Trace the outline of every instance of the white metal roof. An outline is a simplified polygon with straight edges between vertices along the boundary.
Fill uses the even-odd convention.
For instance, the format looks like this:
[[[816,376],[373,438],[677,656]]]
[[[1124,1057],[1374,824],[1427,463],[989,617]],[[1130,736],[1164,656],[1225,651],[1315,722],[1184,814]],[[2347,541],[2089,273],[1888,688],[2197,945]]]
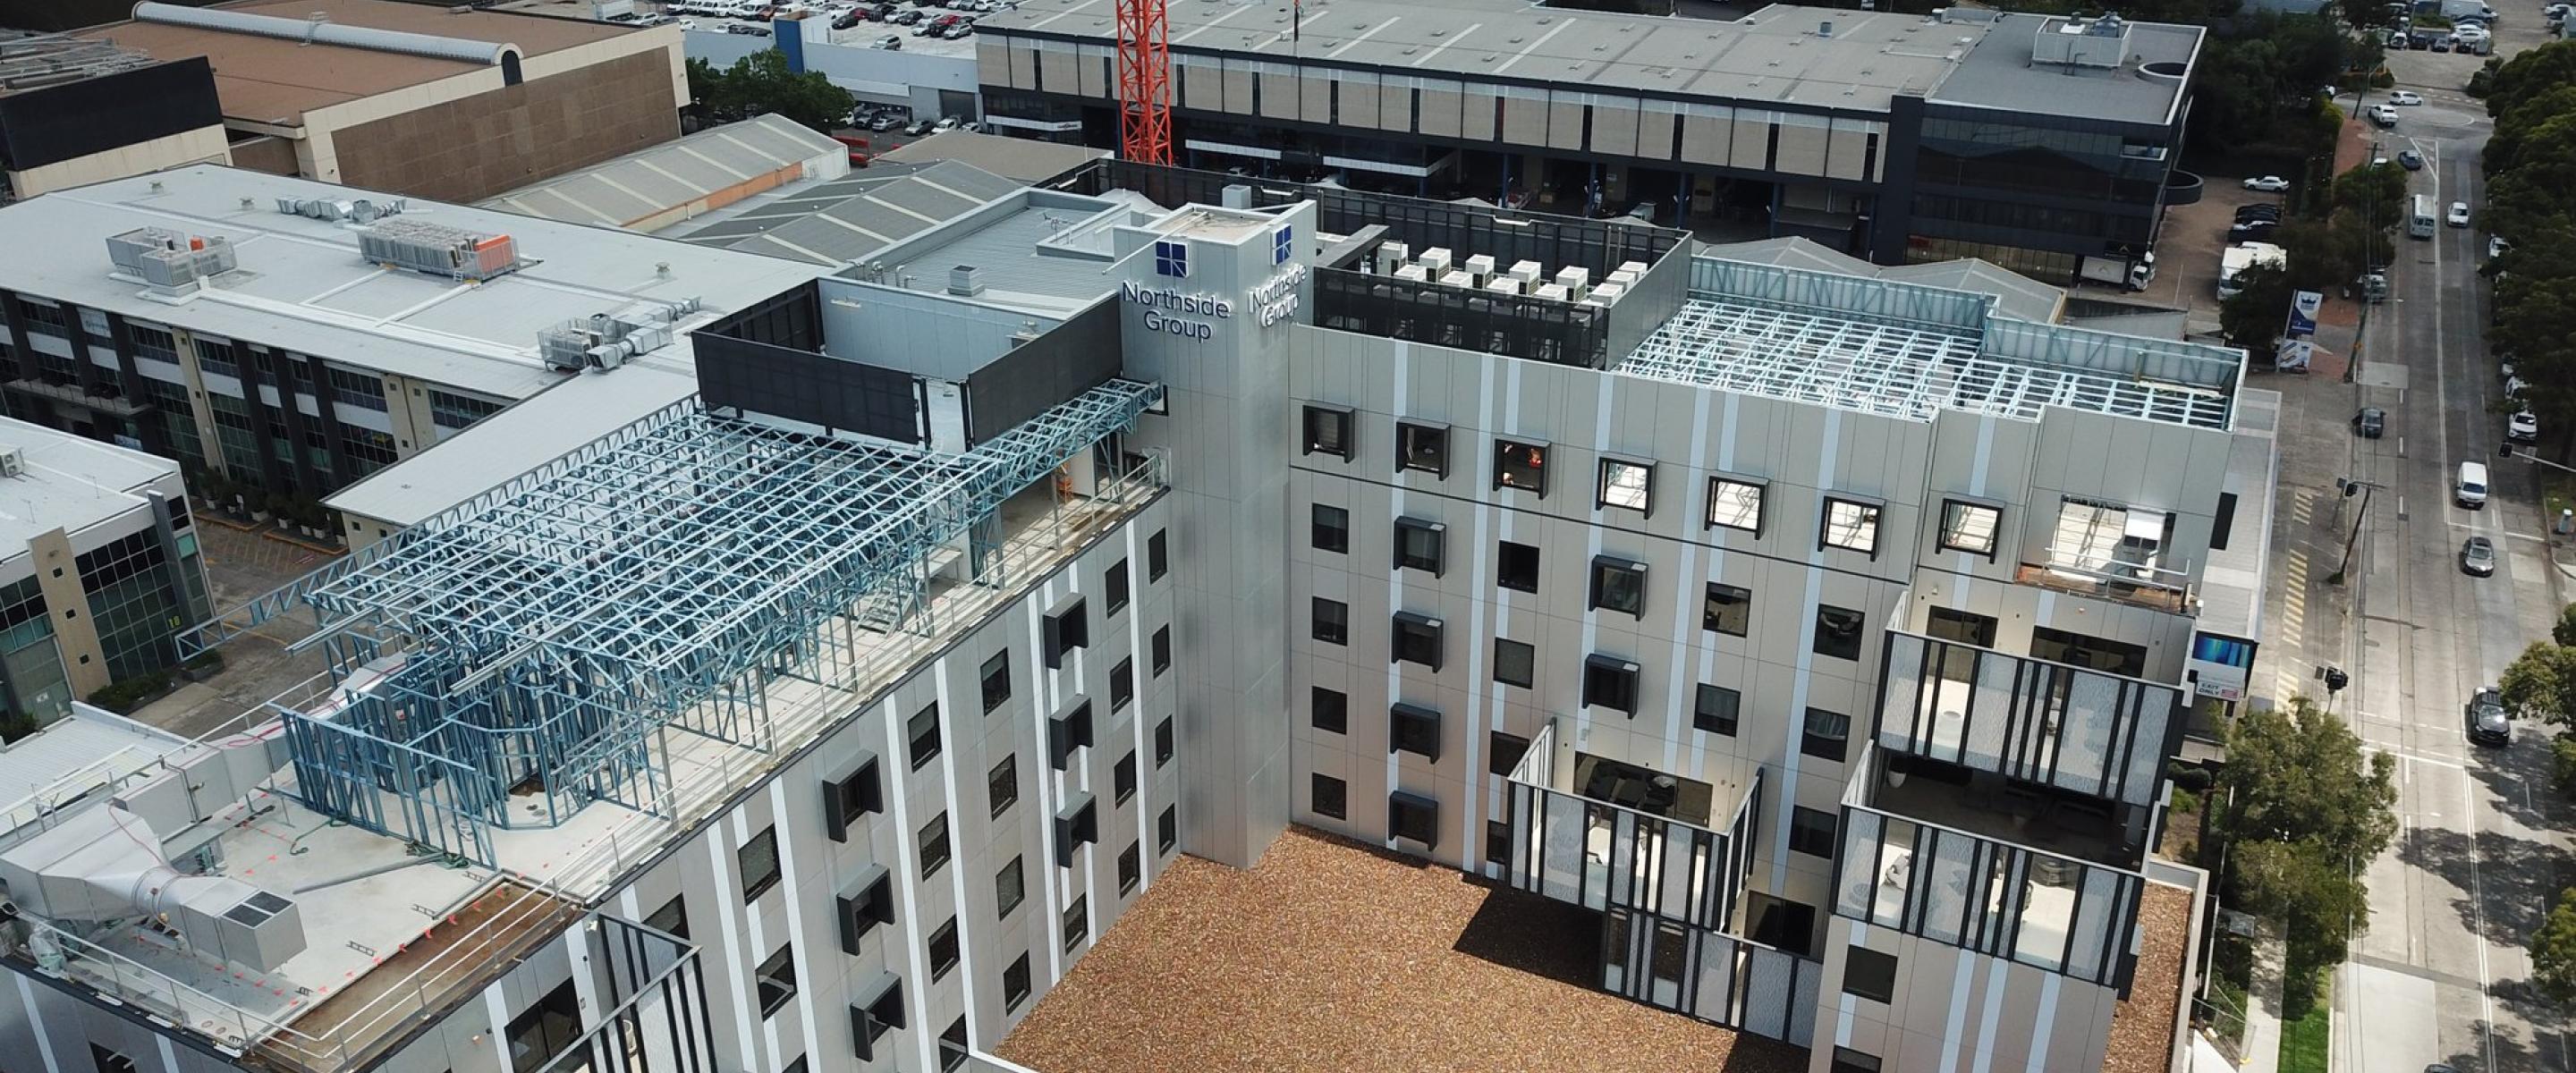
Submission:
[[[536,331],[563,320],[614,311],[638,300],[702,299],[708,311],[681,324],[686,329],[824,273],[821,267],[615,230],[381,194],[215,165],[197,165],[43,195],[0,209],[0,250],[44,250],[47,257],[0,256],[0,288],[232,339],[257,342],[355,367],[437,383],[492,397],[522,399],[565,377],[545,369],[536,355]],[[381,268],[359,256],[357,226],[279,213],[276,199],[347,199],[406,200],[402,218],[512,236],[523,265],[519,271],[477,284]],[[106,238],[146,225],[232,240],[240,267],[213,287],[172,299],[151,295],[138,283],[112,278]]]
[[[478,207],[575,223],[627,228],[732,188],[791,169],[798,172],[785,179],[831,179],[847,172],[846,146],[777,114],[764,114],[745,121],[721,125],[479,202]],[[821,171],[808,173],[799,166],[820,159]]]
[[[178,472],[177,462],[10,418],[0,418],[0,447],[20,450],[26,465],[17,477],[0,477],[0,561],[26,556],[28,539],[57,528],[72,533],[149,505],[142,492],[148,485]]]

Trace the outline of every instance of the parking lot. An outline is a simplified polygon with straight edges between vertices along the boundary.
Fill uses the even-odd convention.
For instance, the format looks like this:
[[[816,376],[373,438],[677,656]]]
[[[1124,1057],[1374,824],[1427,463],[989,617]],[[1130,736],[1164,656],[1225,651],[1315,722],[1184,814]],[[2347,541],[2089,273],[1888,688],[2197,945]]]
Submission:
[[[918,12],[919,24],[899,24],[862,19],[848,27],[829,30],[829,43],[850,47],[866,47],[887,36],[897,37],[901,51],[941,56],[972,57],[975,48],[972,33],[956,38],[935,37],[915,32],[933,19],[952,14],[969,23],[987,12],[947,9],[910,0],[898,0],[890,5],[894,17],[903,18],[906,12]],[[711,14],[706,11],[714,5],[702,4],[659,3],[638,5],[638,10],[676,18],[684,29],[698,32],[771,34],[775,30],[768,16],[743,13],[770,10],[774,14],[785,13],[789,8],[765,9],[742,5],[728,5],[733,14]],[[864,7],[853,0],[827,0],[805,6],[810,17],[833,21]],[[865,5],[866,10],[876,10],[879,5]]]

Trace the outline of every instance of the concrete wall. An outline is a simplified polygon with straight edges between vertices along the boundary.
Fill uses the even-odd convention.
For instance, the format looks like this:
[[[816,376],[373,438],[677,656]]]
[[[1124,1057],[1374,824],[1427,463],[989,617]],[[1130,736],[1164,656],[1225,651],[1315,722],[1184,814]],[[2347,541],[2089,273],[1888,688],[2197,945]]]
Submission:
[[[1878,1057],[1886,1070],[1987,1069],[2095,1070],[2101,1068],[2117,998],[2116,990],[1837,916],[1831,917],[1810,1073],[1828,1073],[1835,1043]],[[1855,946],[1895,956],[1898,970],[1890,1002],[1882,1003],[1843,991],[1848,948]]]
[[[232,163],[224,128],[218,125],[187,131],[8,174],[9,184],[19,198],[194,163],[207,162]]]
[[[518,86],[498,86],[341,126],[313,139],[315,179],[454,202],[471,202],[668,140],[678,135],[677,108],[685,98],[672,94],[666,53],[658,50],[626,53],[542,77],[532,73]],[[481,71],[459,79],[484,79]]]

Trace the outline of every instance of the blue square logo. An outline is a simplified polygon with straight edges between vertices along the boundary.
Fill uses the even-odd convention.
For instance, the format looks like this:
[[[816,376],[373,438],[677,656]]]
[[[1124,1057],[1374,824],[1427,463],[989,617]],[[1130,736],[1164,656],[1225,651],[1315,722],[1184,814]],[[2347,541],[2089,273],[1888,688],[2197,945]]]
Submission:
[[[1293,226],[1282,226],[1274,235],[1274,265],[1282,265],[1288,263],[1293,256],[1294,249],[1293,234]]]
[[[1158,240],[1154,247],[1155,264],[1158,275],[1176,278],[1186,278],[1189,274],[1188,254],[1189,246],[1184,240]]]

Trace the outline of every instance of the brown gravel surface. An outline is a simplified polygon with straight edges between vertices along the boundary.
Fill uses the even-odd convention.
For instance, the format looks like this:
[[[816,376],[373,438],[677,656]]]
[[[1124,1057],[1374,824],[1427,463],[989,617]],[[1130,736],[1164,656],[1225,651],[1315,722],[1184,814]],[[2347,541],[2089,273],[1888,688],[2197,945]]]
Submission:
[[[2157,883],[2147,883],[2142,897],[2140,923],[2142,938],[2129,999],[2116,1007],[2102,1073],[2164,1073],[2171,1068],[2174,1027],[2180,999],[2193,896],[2186,890]]]
[[[1588,972],[1597,933],[1582,912],[1300,827],[1289,829],[1254,870],[1238,871],[1188,857],[1176,862],[996,1049],[1003,1058],[1048,1073],[1132,1073],[1251,1070],[1360,1071],[1658,1069],[1752,1073],[1797,1073],[1807,1068],[1804,1051],[1659,1011],[1567,981]]]

